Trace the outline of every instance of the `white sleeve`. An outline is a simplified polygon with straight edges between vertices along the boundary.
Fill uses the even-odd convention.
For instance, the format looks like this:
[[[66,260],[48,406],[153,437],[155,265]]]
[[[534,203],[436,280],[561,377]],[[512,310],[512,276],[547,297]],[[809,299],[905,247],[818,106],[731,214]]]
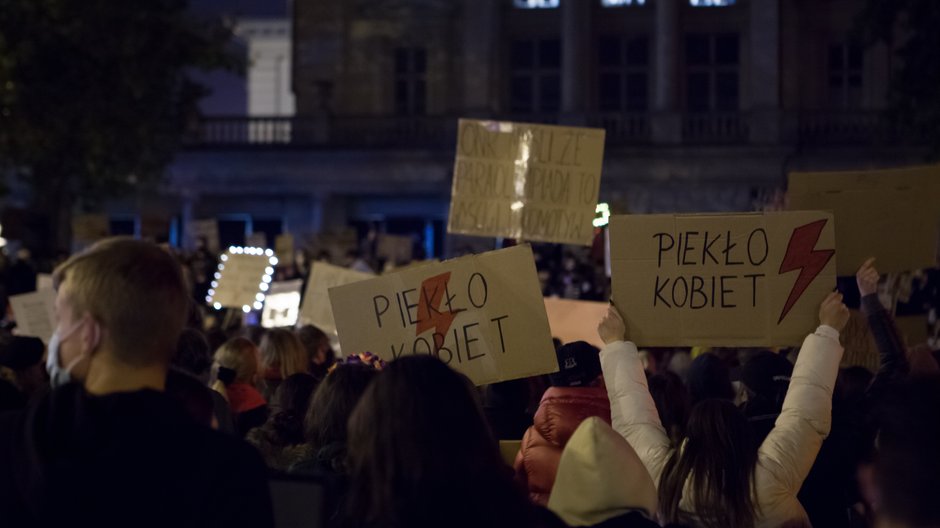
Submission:
[[[649,390],[645,373],[635,344],[628,341],[618,341],[605,345],[600,354],[601,364],[610,402],[612,423],[613,428],[626,439],[636,452],[647,469],[654,483],[658,487],[662,471],[672,452],[672,447],[661,421]]]

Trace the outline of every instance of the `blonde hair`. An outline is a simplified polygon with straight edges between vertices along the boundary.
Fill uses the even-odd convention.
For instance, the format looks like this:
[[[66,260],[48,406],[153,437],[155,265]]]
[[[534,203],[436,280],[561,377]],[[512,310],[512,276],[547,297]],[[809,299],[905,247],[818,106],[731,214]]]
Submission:
[[[291,375],[298,373],[309,372],[309,357],[306,349],[294,333],[286,329],[274,329],[267,333],[262,339],[260,347],[261,361],[264,369],[276,368],[280,373],[281,379],[285,379]]]
[[[53,283],[56,290],[66,289],[64,300],[78,316],[89,315],[106,329],[117,359],[133,366],[145,366],[168,362],[175,352],[178,339],[186,320],[189,301],[180,266],[173,257],[154,244],[125,237],[104,239],[64,262],[53,272]]]
[[[258,372],[258,356],[257,349],[251,341],[245,338],[237,337],[226,342],[214,353],[214,361],[218,367],[229,369],[235,372],[234,382],[250,383],[252,379]],[[211,387],[227,398],[226,384],[217,378]]]

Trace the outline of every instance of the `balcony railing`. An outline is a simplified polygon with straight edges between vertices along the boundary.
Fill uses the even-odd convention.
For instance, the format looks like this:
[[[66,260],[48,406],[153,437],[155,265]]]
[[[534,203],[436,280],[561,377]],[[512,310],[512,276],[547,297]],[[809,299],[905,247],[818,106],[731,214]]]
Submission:
[[[737,112],[732,113],[689,114],[684,116],[682,124],[682,138],[685,143],[696,144],[739,144],[748,142],[748,126],[745,114]]]

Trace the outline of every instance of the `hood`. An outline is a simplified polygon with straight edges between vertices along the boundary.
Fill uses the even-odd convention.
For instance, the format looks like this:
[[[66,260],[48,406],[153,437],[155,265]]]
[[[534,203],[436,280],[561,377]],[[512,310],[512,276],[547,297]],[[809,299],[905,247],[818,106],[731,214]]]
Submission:
[[[657,508],[657,493],[653,482],[641,460],[627,441],[601,419],[592,416],[581,423],[569,441],[561,457],[553,490],[548,503],[548,508],[559,516],[570,526],[591,526],[638,509],[652,518]]]

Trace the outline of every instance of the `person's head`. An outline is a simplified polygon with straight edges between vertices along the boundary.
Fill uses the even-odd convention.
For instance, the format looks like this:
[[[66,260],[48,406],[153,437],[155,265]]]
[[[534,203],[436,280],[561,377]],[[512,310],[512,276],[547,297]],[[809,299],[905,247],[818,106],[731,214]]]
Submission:
[[[308,371],[305,348],[291,330],[281,328],[271,330],[265,334],[261,341],[260,350],[262,366],[265,371],[272,371],[277,373],[280,379],[285,379],[294,374]]]
[[[256,384],[260,367],[257,348],[252,342],[245,338],[237,337],[226,342],[215,352],[214,361],[218,368],[217,380],[213,388],[226,395],[225,387],[234,383]]]
[[[181,270],[176,261],[156,245],[127,238],[112,238],[100,242],[72,257],[54,271],[53,280],[56,291],[57,331],[50,343],[50,371],[58,373],[54,378],[74,377],[89,386],[90,378],[119,380],[126,385],[134,384],[135,376],[145,372],[160,380],[158,388],[163,387],[167,365],[175,352],[178,339],[186,318],[188,298]],[[102,387],[95,387],[99,391],[109,390]]]
[[[298,373],[287,377],[278,387],[274,394],[271,420],[274,428],[283,443],[292,445],[301,444],[304,440],[304,418],[307,412],[317,382],[314,377],[306,373]]]
[[[836,382],[834,403],[845,404],[856,404],[861,402],[867,389],[874,378],[874,374],[866,368],[861,366],[853,366],[841,369]]]
[[[741,381],[748,392],[749,399],[759,400],[778,411],[781,409],[788,389],[793,369],[793,365],[783,356],[772,352],[764,350],[752,356],[741,368]]]
[[[687,438],[683,448],[676,450],[664,469],[659,488],[660,509],[663,522],[683,523],[679,507],[686,481],[691,479],[691,500],[698,525],[707,528],[738,528],[753,527],[755,519],[754,482],[753,476],[757,461],[757,450],[753,444],[752,433],[742,412],[727,399],[705,399],[692,409],[687,428]]]
[[[886,526],[904,528],[940,526],[940,502],[936,497],[940,484],[940,422],[936,418],[940,402],[940,376],[935,375],[911,380],[890,394],[880,422],[882,427],[878,437],[878,450],[875,463],[875,480],[880,499],[879,514]]]
[[[687,386],[693,405],[706,399],[713,398],[733,400],[736,394],[730,379],[730,371],[726,364],[716,355],[709,353],[703,353],[694,359],[688,370]]]
[[[206,383],[208,380],[213,360],[209,343],[203,333],[190,327],[184,330],[179,337],[176,354],[172,360],[172,365],[192,375]]]
[[[689,394],[678,375],[669,371],[654,375],[649,378],[649,389],[654,401],[663,426],[674,443],[678,443],[684,436],[691,407]]]
[[[599,349],[583,341],[578,341],[563,345],[556,350],[556,356],[560,371],[551,375],[552,385],[558,387],[584,387],[597,385],[598,379],[602,374],[599,356]]]
[[[350,524],[361,526],[517,526],[526,522],[527,500],[515,486],[507,472],[469,380],[431,355],[406,356],[393,362],[373,381],[355,409],[349,423],[349,454],[352,484],[347,503]]]
[[[331,346],[329,336],[320,329],[312,325],[304,325],[295,332],[297,336],[306,351],[310,364],[323,368],[329,368],[335,361],[335,353]]]
[[[320,448],[333,444],[345,444],[347,439],[348,422],[353,410],[377,372],[373,367],[362,364],[340,364],[323,379],[314,394],[306,413],[305,424],[305,437],[308,443],[316,448]]]

